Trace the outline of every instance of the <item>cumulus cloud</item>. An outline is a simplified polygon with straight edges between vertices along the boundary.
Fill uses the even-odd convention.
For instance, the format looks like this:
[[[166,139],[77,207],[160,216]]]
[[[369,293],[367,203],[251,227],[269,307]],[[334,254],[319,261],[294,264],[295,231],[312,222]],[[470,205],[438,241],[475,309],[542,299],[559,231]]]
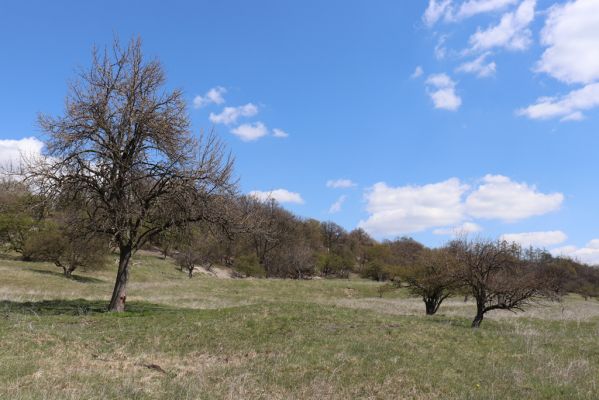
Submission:
[[[587,85],[580,89],[574,90],[564,96],[558,97],[541,97],[533,104],[527,107],[517,110],[517,115],[525,116],[531,119],[540,119],[561,118],[562,121],[575,120],[580,120],[584,118],[582,111],[591,109],[599,106],[599,82]]]
[[[469,194],[466,200],[467,213],[474,217],[488,219],[496,219],[511,222],[534,216],[542,215],[560,209],[564,196],[560,193],[545,194],[538,191],[535,186],[512,181],[509,177],[498,175],[486,175],[476,190]]]
[[[528,27],[534,18],[535,12],[536,0],[523,0],[515,11],[504,14],[498,24],[483,30],[479,28],[469,39],[472,49],[476,51],[482,51],[497,47],[512,50],[524,50],[528,48],[532,42],[531,38],[532,34]]]
[[[430,228],[457,224],[463,219],[464,211],[462,196],[468,189],[468,185],[462,184],[456,177],[442,182],[418,186],[410,186],[391,187],[383,182],[379,182],[369,189],[365,196],[367,203],[367,210],[371,216],[366,220],[360,221],[359,226],[368,232],[380,236],[390,236],[422,231]]]
[[[206,106],[210,104],[215,104],[219,105],[225,102],[223,95],[226,93],[226,88],[218,86],[210,89],[206,94],[202,96],[198,95],[194,97],[193,102],[193,107],[197,109]]]
[[[584,118],[583,111],[599,107],[599,70],[599,6],[599,2],[592,0],[578,0],[559,5],[555,5],[550,8],[544,27],[541,33],[541,43],[547,47],[535,67],[536,72],[544,72],[558,80],[570,84],[576,83],[585,85],[581,88],[575,89],[562,96],[542,97],[530,106],[517,110],[517,114],[533,119],[542,119],[559,118],[563,121],[580,120]]]
[[[346,195],[342,195],[331,205],[329,209],[329,213],[332,214],[340,212],[343,204],[346,201],[347,197]]]
[[[290,135],[285,131],[283,130],[278,128],[274,128],[273,131],[273,136],[279,138],[286,138]]]
[[[0,167],[10,168],[11,166],[16,168],[19,167],[24,159],[34,158],[40,155],[44,144],[43,142],[34,137],[29,137],[16,140],[6,139],[0,139]]]
[[[256,190],[249,193],[249,195],[254,197],[261,201],[268,201],[273,199],[280,203],[287,203],[304,204],[304,200],[299,193],[289,191],[286,189],[277,189],[269,191],[260,191]]]
[[[359,226],[375,236],[391,236],[422,231],[433,228],[435,234],[450,235],[458,233],[473,233],[482,229],[473,219],[493,219],[511,222],[548,213],[559,209],[563,200],[562,193],[541,193],[534,186],[513,181],[507,177],[499,175],[487,175],[473,188],[454,177],[442,182],[417,186],[412,185],[393,187],[381,182],[368,189],[365,194],[369,216],[366,220],[360,221]]]
[[[488,51],[470,62],[466,62],[460,65],[456,70],[458,72],[462,72],[474,74],[480,77],[489,77],[494,75],[496,71],[496,62],[486,62],[486,58],[491,54]]]
[[[476,223],[470,222],[465,222],[453,227],[444,228],[440,228],[433,230],[433,233],[437,235],[445,235],[458,236],[460,235],[474,233],[482,231],[482,227]]]
[[[230,125],[236,123],[240,117],[250,117],[255,116],[258,112],[258,107],[251,103],[249,103],[242,106],[234,107],[225,107],[220,114],[210,113],[209,117],[210,121],[216,124],[221,124]]]
[[[255,122],[257,123],[243,124],[231,130],[231,134],[232,133],[237,136],[243,141],[253,141],[265,136],[268,135],[268,130],[266,126],[261,122]]]
[[[575,246],[565,246],[557,248],[551,250],[551,253],[555,256],[562,256],[571,258],[581,262],[586,263],[590,265],[599,265],[599,239],[594,239],[587,243],[585,247],[580,248]]]
[[[349,188],[357,186],[358,185],[351,180],[349,179],[338,179],[334,180],[328,180],[325,185],[329,188],[335,188],[333,189],[344,188]]]
[[[545,247],[562,243],[567,240],[567,236],[564,232],[557,230],[553,231],[540,231],[534,232],[512,233],[501,235],[500,239],[510,242],[515,242],[525,247]]]
[[[599,79],[599,2],[595,0],[577,0],[560,5],[556,5],[551,8],[541,33],[541,42],[546,48],[536,66],[537,72],[544,72],[563,82],[588,84]]]
[[[443,109],[451,111],[456,111],[461,105],[462,101],[455,91],[456,83],[446,74],[442,73],[440,74],[434,74],[429,76],[426,81],[427,88],[427,92],[433,101],[435,108],[439,109]]]

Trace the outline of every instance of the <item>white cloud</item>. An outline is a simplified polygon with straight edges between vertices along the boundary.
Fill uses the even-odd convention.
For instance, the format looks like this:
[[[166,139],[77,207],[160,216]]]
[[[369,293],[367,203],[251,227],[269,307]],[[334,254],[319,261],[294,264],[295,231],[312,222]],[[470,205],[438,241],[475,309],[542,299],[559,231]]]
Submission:
[[[463,218],[463,205],[461,200],[464,192],[468,190],[468,186],[463,184],[456,177],[442,182],[418,186],[409,186],[391,187],[382,182],[375,184],[365,195],[367,202],[367,211],[371,214],[366,221],[360,221],[359,226],[375,236],[390,236],[421,231],[434,227],[458,224]]]
[[[295,192],[291,192],[285,189],[276,189],[269,191],[252,191],[248,194],[254,197],[261,201],[267,201],[273,199],[280,203],[287,203],[304,204],[304,201],[300,194]]]
[[[433,233],[437,235],[445,235],[458,236],[464,234],[474,233],[482,231],[482,227],[476,223],[470,222],[465,222],[461,224],[453,227],[434,229]]]
[[[11,167],[18,168],[21,164],[23,160],[34,158],[40,155],[44,144],[43,142],[34,137],[28,137],[16,140],[0,139],[0,167],[10,168]]]
[[[334,189],[341,188],[349,188],[357,186],[358,185],[351,180],[349,179],[339,179],[335,180],[328,180],[325,185],[329,188],[336,188]]]
[[[440,19],[447,14],[450,9],[452,1],[450,0],[429,0],[428,6],[424,13],[423,18],[424,22],[429,26],[433,25]]]
[[[595,0],[577,0],[553,6],[550,10],[541,34],[541,43],[547,47],[537,64],[536,71],[544,72],[563,82],[588,84],[599,79],[599,2]]]
[[[411,78],[414,79],[415,79],[423,75],[424,71],[422,67],[421,66],[417,66],[414,71],[411,75]]]
[[[468,18],[478,14],[486,13],[491,12],[498,11],[506,7],[514,4],[518,2],[518,0],[468,0],[461,4],[459,9],[454,18],[457,20]]]
[[[599,265],[599,239],[594,239],[587,243],[585,247],[579,248],[575,246],[565,246],[557,248],[551,250],[551,253],[555,256],[563,256],[571,258],[590,265]]]
[[[193,107],[197,109],[206,106],[210,104],[215,104],[219,105],[225,102],[223,95],[228,91],[223,87],[217,86],[219,87],[212,88],[203,96],[198,95],[194,97],[193,102]]]
[[[574,90],[567,94],[561,97],[544,97],[540,98],[533,104],[525,108],[518,110],[517,114],[533,119],[541,119],[560,118],[565,121],[583,119],[582,111],[594,108],[599,106],[599,83],[595,83],[584,86],[580,89]]]
[[[599,107],[599,69],[599,2],[595,0],[576,0],[564,4],[551,6],[541,34],[541,42],[546,48],[536,66],[535,71],[543,72],[565,83],[581,83],[586,85],[562,96],[546,97],[541,97],[533,104],[517,111],[517,114],[533,119],[542,119],[559,118],[563,121],[577,121],[584,118],[583,111]]]
[[[525,247],[545,247],[562,243],[567,239],[567,235],[561,231],[558,230],[554,231],[540,231],[536,232],[510,233],[501,235],[500,239],[510,242],[515,242]]]
[[[486,63],[486,59],[490,54],[488,51],[470,62],[466,62],[460,65],[456,70],[458,72],[462,72],[475,74],[479,77],[489,77],[494,75],[496,71],[496,63],[492,62]]]
[[[523,0],[515,11],[503,14],[499,23],[484,30],[479,29],[471,36],[469,40],[473,50],[478,51],[490,49],[496,47],[500,47],[512,50],[524,50],[528,48],[532,42],[531,38],[532,34],[528,26],[534,20],[536,0]]]
[[[435,108],[455,111],[460,107],[462,102],[460,97],[456,94],[455,89],[456,83],[447,75],[443,73],[441,74],[434,74],[429,76],[426,81],[427,91],[433,101]]]
[[[472,219],[495,219],[510,222],[544,214],[560,209],[564,196],[560,193],[543,194],[533,186],[523,183],[514,182],[507,177],[499,175],[486,175],[476,186],[471,187],[455,177],[442,182],[417,186],[412,185],[393,187],[381,182],[368,189],[365,194],[369,216],[366,220],[360,221],[359,226],[375,236],[392,236],[435,228],[432,233],[446,235],[477,232],[483,229]]]
[[[346,201],[347,197],[346,195],[342,195],[331,205],[329,209],[329,213],[332,214],[340,212],[343,204]]]
[[[274,128],[273,131],[273,136],[279,138],[285,138],[289,136],[289,134],[283,130],[282,129]]]
[[[447,39],[447,35],[441,35],[438,40],[436,46],[435,44],[434,53],[435,57],[439,60],[443,60],[446,56],[447,52],[447,48],[445,47],[445,43]]]
[[[486,175],[477,189],[468,196],[466,200],[467,213],[474,217],[488,219],[499,219],[504,221],[511,222],[534,216],[542,215],[559,209],[563,201],[564,196],[560,193],[545,194],[538,191],[535,186],[531,186],[525,183],[514,182],[507,177],[500,175]]]
[[[456,11],[452,0],[429,0],[429,4],[423,16],[423,20],[429,27],[442,19],[447,22],[456,22],[480,14],[499,11],[509,6],[516,4],[519,0],[470,0],[462,2]]]
[[[209,117],[210,121],[216,124],[224,124],[228,125],[236,123],[240,117],[250,117],[255,116],[258,112],[258,107],[251,103],[242,106],[234,107],[225,107],[221,113],[219,114],[210,113]]]
[[[258,139],[264,136],[268,135],[268,130],[266,126],[261,122],[257,122],[255,123],[247,124],[243,124],[231,130],[231,134],[232,133],[237,136],[243,141],[253,141]]]

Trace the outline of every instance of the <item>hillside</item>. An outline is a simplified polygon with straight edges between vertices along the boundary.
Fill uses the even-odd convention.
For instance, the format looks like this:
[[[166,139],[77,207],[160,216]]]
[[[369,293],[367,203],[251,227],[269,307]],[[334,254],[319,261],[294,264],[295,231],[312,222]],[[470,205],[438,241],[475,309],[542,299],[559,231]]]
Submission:
[[[148,252],[134,258],[128,301],[128,312],[112,315],[103,311],[112,289],[114,273],[112,269],[95,272],[76,271],[74,280],[65,279],[58,268],[45,263],[28,263],[9,258],[0,259],[0,399],[86,399],[123,398],[146,399],[265,399],[354,398],[383,399],[556,399],[597,399],[599,370],[599,302],[568,295],[562,303],[548,303],[520,314],[504,312],[490,313],[481,329],[470,329],[474,306],[457,297],[445,303],[435,317],[425,317],[422,302],[399,290],[379,296],[379,283],[360,279],[269,280],[263,279],[224,279],[201,273],[190,279],[170,262]]]

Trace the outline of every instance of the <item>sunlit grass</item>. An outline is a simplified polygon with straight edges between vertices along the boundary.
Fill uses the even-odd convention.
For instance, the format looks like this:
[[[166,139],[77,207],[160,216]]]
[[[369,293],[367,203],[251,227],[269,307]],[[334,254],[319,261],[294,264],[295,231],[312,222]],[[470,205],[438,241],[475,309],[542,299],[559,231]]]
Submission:
[[[517,316],[510,313],[491,314],[479,330],[469,329],[473,306],[457,298],[444,305],[436,317],[425,317],[422,303],[403,292],[387,293],[379,299],[378,283],[359,279],[298,281],[221,279],[202,274],[191,279],[151,253],[136,257],[129,294],[129,311],[122,315],[103,312],[112,288],[113,267],[104,271],[76,273],[80,279],[67,280],[51,264],[25,263],[9,259],[0,260],[0,399],[102,399],[106,398],[171,399],[348,399],[353,398],[384,399],[597,399],[599,391],[599,302],[570,297],[561,303],[551,303]]]

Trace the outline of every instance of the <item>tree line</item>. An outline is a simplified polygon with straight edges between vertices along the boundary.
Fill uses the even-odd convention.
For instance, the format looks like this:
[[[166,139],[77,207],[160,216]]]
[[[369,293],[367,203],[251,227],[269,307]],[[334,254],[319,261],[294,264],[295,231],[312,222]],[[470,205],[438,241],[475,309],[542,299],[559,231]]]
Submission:
[[[206,221],[197,221],[169,227],[153,235],[140,247],[159,251],[164,258],[171,257],[179,268],[191,278],[197,268],[209,269],[216,265],[229,267],[235,277],[307,279],[315,278],[348,278],[352,275],[383,282],[381,292],[403,287],[422,299],[426,315],[434,315],[446,299],[452,296],[472,298],[477,305],[473,326],[479,326],[487,312],[499,309],[520,310],[540,299],[558,300],[567,293],[577,293],[586,299],[599,296],[599,269],[562,257],[555,257],[543,249],[523,248],[517,244],[501,241],[462,238],[451,241],[439,248],[429,248],[409,237],[378,242],[360,228],[349,231],[333,222],[299,218],[272,200],[265,202],[250,196],[236,196],[228,199],[219,199],[223,209],[221,219],[228,221],[224,225]],[[56,203],[52,207],[37,194],[31,193],[21,181],[5,181],[0,184],[0,240],[4,249],[19,253],[24,260],[54,262],[68,277],[78,268],[92,269],[106,266],[111,252],[118,254],[119,248],[110,235],[92,232],[80,223],[79,210],[70,202]]]

